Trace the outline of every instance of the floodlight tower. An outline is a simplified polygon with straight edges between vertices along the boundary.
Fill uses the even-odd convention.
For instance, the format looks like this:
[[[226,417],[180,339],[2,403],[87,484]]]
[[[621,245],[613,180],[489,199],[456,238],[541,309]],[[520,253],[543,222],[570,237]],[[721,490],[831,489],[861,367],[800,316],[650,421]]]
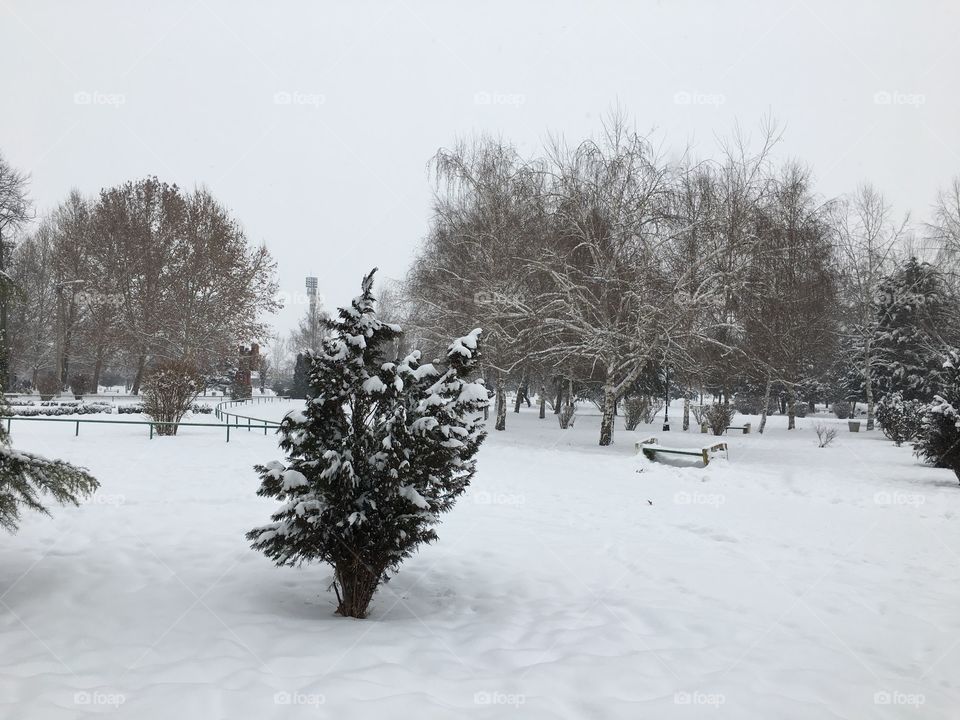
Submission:
[[[305,283],[309,304],[309,320],[311,336],[310,339],[311,350],[317,351],[318,340],[317,294],[318,279],[315,277],[308,276]]]
[[[314,317],[316,312],[317,291],[318,285],[318,278],[308,276],[306,279],[306,287],[309,303],[309,309],[311,317]]]

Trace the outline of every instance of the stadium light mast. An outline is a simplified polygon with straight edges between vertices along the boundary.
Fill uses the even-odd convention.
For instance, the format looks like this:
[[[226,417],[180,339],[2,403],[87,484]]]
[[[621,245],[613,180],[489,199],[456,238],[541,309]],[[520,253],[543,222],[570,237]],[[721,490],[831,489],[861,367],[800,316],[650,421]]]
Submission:
[[[305,280],[305,285],[309,303],[310,342],[312,347],[310,349],[316,351],[318,343],[317,340],[318,333],[317,320],[317,297],[318,277],[307,276]]]

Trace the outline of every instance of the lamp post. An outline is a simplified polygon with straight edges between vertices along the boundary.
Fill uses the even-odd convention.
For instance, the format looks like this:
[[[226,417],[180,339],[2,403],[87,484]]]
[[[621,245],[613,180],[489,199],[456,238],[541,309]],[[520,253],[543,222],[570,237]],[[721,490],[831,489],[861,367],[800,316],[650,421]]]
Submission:
[[[663,431],[670,431],[669,415],[670,393],[670,385],[669,366],[665,364],[664,368],[665,370],[665,394],[664,417],[664,422],[662,428]]]

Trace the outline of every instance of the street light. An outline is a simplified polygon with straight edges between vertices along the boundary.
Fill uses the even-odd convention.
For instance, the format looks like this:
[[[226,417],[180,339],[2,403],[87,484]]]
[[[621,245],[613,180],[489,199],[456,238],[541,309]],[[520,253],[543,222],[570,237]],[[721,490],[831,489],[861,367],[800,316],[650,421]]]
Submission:
[[[670,431],[669,415],[670,393],[670,385],[669,366],[665,364],[664,368],[665,370],[665,391],[664,422],[662,428],[663,431]]]

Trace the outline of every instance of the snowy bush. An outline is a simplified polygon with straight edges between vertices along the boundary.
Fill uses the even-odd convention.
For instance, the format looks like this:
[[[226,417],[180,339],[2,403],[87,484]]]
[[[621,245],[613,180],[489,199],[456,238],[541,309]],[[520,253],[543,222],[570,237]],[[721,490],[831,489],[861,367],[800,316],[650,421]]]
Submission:
[[[257,467],[262,483],[257,493],[283,502],[270,523],[246,533],[253,546],[282,566],[318,560],[333,565],[339,615],[364,618],[375,591],[420,544],[434,541],[440,514],[450,510],[475,473],[475,455],[485,436],[481,415],[488,402],[486,387],[467,380],[479,357],[479,329],[449,345],[444,364],[422,363],[418,350],[393,363],[382,355],[402,333],[398,326],[381,322],[376,316],[372,272],[362,280],[362,294],[325,324],[330,332],[309,365],[310,397],[304,409],[290,414],[281,422],[281,447],[287,454],[286,464],[273,462]]]
[[[0,526],[11,532],[16,532],[20,518],[21,509],[26,508],[48,515],[49,511],[42,501],[45,495],[59,503],[78,505],[80,500],[92,494],[100,484],[85,469],[76,467],[59,460],[49,460],[39,456],[14,450],[11,446],[4,424],[0,422]]]
[[[875,410],[875,415],[881,429],[885,436],[899,446],[904,442],[911,442],[919,433],[928,406],[917,400],[904,400],[900,392],[885,395],[877,404]]]
[[[960,480],[960,351],[952,351],[943,367],[941,394],[936,395],[934,401],[927,406],[919,431],[913,444],[916,455],[937,467],[951,469]]]
[[[734,398],[733,404],[736,411],[745,415],[758,415],[762,413],[763,403],[763,397],[755,395],[747,395],[738,393]]]
[[[714,403],[703,407],[701,413],[702,423],[706,423],[713,434],[718,436],[722,435],[731,424],[736,413],[735,407],[728,405]]]
[[[37,378],[36,385],[37,391],[40,395],[41,399],[47,401],[51,399],[60,393],[61,387],[60,381],[54,373],[50,372],[43,372]]]
[[[6,407],[4,413],[12,416],[29,417],[52,417],[68,415],[103,414],[112,414],[113,406],[109,403],[104,402],[90,403],[82,403],[78,402],[57,404],[45,402],[41,406],[16,404]]]
[[[846,419],[852,416],[852,405],[849,401],[843,400],[833,402],[832,408],[835,416],[839,419]]]
[[[76,399],[80,400],[87,391],[89,387],[89,382],[86,375],[77,373],[70,378],[70,387]]]
[[[170,436],[177,434],[178,424],[193,405],[194,400],[204,386],[203,380],[197,372],[194,365],[187,361],[165,361],[154,367],[144,384],[144,394],[143,411],[154,420],[158,422],[156,429],[157,435]]]
[[[623,401],[623,410],[625,426],[626,430],[635,430],[640,423],[651,423],[663,406],[663,400],[648,396],[638,395],[627,398]]]
[[[124,403],[116,406],[117,414],[139,414],[145,412],[144,403]],[[191,414],[211,414],[214,408],[208,404],[198,403],[193,403],[189,410]]]

